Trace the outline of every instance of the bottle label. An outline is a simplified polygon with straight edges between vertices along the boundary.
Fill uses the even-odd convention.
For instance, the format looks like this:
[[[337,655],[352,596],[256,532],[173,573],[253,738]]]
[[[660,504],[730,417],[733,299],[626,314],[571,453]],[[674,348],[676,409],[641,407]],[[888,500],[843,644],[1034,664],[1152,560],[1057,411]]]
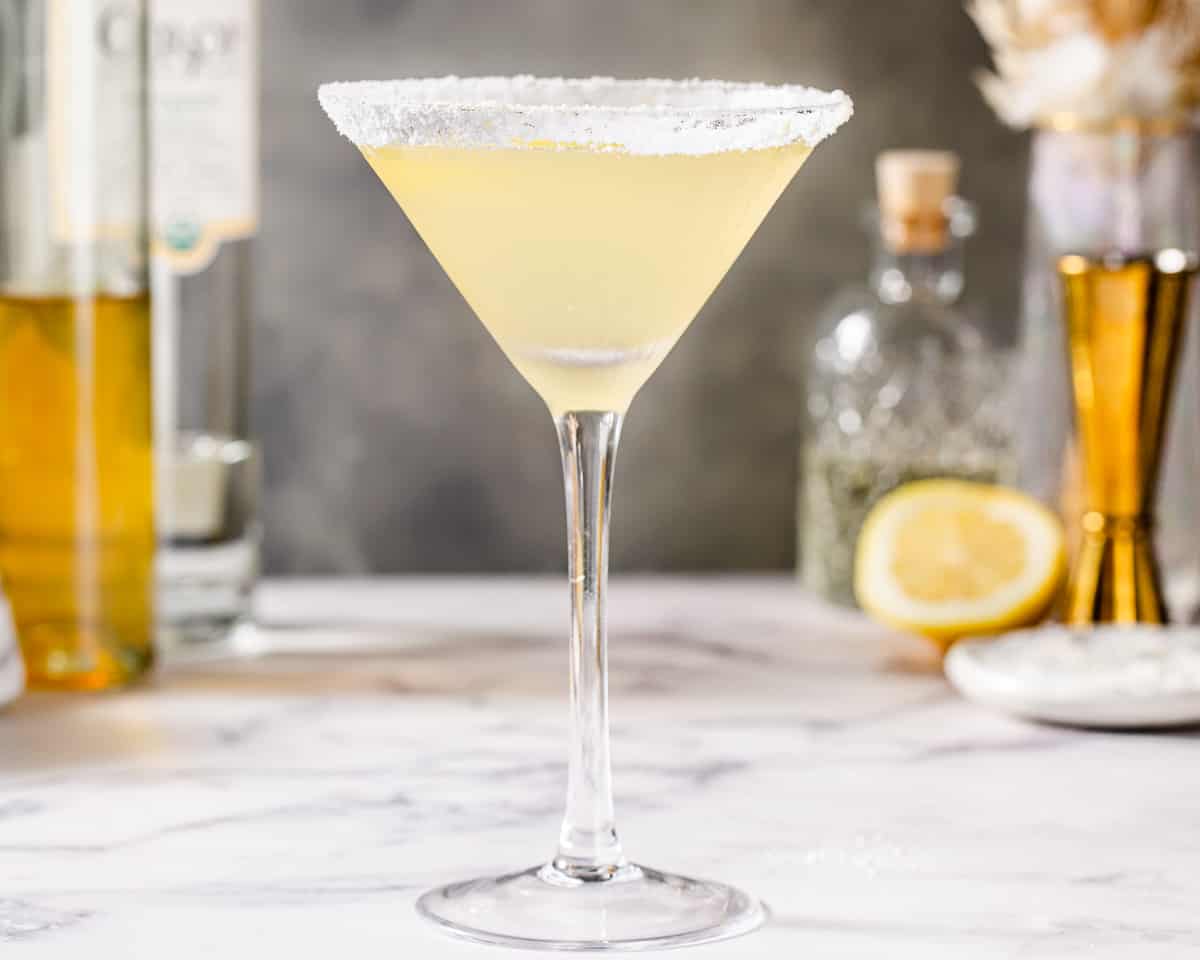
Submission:
[[[179,273],[198,273],[210,263],[224,241],[251,236],[258,226],[258,0],[150,0],[153,251]]]
[[[67,243],[134,238],[144,222],[144,131],[142,103],[144,85],[141,37],[141,0],[49,0],[46,7],[47,161],[50,181],[51,227],[56,240]]]

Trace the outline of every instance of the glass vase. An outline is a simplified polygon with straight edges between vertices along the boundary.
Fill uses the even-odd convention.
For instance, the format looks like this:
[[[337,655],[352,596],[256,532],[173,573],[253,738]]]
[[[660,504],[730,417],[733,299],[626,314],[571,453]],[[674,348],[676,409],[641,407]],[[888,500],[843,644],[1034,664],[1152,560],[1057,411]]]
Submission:
[[[1132,255],[1174,247],[1195,251],[1200,220],[1197,184],[1196,132],[1186,124],[1170,120],[1126,120],[1101,128],[1082,126],[1061,118],[1034,132],[1028,188],[1029,211],[1022,297],[1021,340],[1018,368],[1018,460],[1022,486],[1061,509],[1073,555],[1077,548],[1083,507],[1081,466],[1076,440],[1057,262],[1065,254],[1116,251]],[[1200,338],[1196,334],[1193,302],[1169,416],[1163,464],[1159,479],[1157,544],[1169,613],[1174,620],[1192,619],[1200,606],[1200,507],[1195,492],[1200,470]]]

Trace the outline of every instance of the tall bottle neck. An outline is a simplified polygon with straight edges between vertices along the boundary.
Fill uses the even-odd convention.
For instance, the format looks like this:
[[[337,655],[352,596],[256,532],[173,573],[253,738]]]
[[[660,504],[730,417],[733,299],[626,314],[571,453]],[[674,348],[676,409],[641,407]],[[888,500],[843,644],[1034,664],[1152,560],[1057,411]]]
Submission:
[[[958,300],[964,288],[964,244],[974,231],[976,222],[973,206],[956,196],[948,202],[945,217],[934,229],[917,229],[911,224],[882,221],[876,212],[870,219],[870,230],[874,245],[874,257],[870,280],[873,289],[882,302],[896,304],[914,301],[933,301],[948,305]]]
[[[955,302],[961,295],[964,284],[964,271],[962,243],[958,238],[949,237],[945,247],[941,251],[919,253],[895,251],[877,238],[870,284],[877,295],[884,303],[898,304],[916,300],[932,300],[947,304]]]

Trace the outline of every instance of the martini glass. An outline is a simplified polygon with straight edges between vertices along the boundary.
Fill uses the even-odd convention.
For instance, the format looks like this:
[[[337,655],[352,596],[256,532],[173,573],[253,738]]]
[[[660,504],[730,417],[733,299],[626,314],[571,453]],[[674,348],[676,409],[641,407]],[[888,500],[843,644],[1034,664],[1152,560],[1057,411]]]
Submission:
[[[546,402],[558,428],[566,491],[570,596],[570,736],[566,806],[556,854],[549,862],[521,872],[451,884],[422,895],[417,910],[444,930],[468,939],[517,947],[559,949],[633,949],[701,943],[743,934],[764,922],[764,908],[751,896],[723,884],[664,873],[627,861],[616,834],[610,774],[605,607],[611,485],[622,418],[632,399],[679,338],[813,148],[851,115],[849,97],[795,86],[697,82],[448,77],[439,79],[325,84],[319,100],[341,133],[358,147],[506,355]]]

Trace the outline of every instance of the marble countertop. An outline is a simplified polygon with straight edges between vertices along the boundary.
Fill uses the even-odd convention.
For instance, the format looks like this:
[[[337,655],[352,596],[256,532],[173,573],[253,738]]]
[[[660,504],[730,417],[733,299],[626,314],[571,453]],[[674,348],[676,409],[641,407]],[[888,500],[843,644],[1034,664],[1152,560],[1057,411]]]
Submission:
[[[274,582],[262,591],[262,657],[176,664],[145,688],[113,697],[28,697],[0,716],[0,954],[36,958],[464,958],[505,952],[442,938],[413,914],[416,893],[444,881],[530,865],[554,849],[564,781],[566,591],[559,579],[414,579]],[[1192,958],[1200,955],[1200,734],[1110,735],[1035,726],[986,712],[956,698],[921,645],[813,603],[786,577],[615,580],[610,623],[617,808],[626,851],[639,862],[736,883],[762,897],[775,913],[769,926],[743,939],[694,949],[697,958]]]

